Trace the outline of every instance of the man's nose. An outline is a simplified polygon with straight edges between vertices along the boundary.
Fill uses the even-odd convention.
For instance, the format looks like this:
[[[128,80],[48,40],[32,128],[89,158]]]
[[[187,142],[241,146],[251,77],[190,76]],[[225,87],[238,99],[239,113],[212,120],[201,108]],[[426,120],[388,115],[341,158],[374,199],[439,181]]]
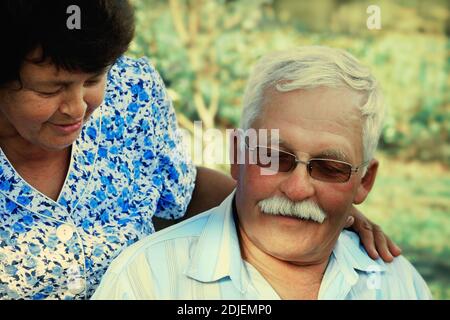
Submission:
[[[313,196],[315,192],[314,187],[312,183],[312,179],[309,174],[305,165],[299,162],[294,170],[290,172],[288,177],[280,184],[280,191],[284,193],[290,200],[295,201],[301,201],[309,198]]]
[[[60,108],[60,112],[70,117],[70,118],[79,120],[83,118],[85,114],[87,108],[87,104],[84,99],[84,89],[72,89],[66,93],[64,100]]]

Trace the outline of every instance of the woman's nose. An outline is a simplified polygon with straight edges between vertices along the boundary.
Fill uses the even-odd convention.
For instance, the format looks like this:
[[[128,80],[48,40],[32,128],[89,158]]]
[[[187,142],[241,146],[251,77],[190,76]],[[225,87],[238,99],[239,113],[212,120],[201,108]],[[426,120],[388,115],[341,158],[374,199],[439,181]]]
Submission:
[[[60,112],[68,116],[73,119],[77,119],[78,120],[84,118],[85,112],[86,114],[87,104],[84,99],[84,91],[81,87],[81,89],[74,89],[67,93],[64,99],[60,108]]]

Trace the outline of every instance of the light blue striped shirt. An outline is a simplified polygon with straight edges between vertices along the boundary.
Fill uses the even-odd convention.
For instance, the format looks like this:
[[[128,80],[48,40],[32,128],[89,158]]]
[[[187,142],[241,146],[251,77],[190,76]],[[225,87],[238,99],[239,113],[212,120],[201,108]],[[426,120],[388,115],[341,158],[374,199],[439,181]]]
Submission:
[[[239,243],[232,212],[232,204],[234,193],[232,193],[221,205],[183,222],[152,235],[126,249],[111,265],[92,299],[265,299],[280,299],[277,293],[256,269],[241,258]],[[344,230],[341,234],[330,257],[318,294],[318,299],[430,299],[431,295],[426,283],[412,265],[404,257],[398,257],[391,263],[385,263],[381,260],[373,261],[360,244],[358,236],[352,232]]]

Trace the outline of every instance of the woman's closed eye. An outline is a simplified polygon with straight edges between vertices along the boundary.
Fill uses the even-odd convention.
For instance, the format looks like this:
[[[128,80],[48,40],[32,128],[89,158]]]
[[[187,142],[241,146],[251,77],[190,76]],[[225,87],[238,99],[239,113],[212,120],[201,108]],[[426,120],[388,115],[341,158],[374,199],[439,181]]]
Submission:
[[[101,81],[101,79],[97,79],[93,80],[90,80],[85,82],[84,85],[86,87],[91,87],[96,85],[100,83]]]
[[[57,90],[49,91],[33,90],[34,91],[40,95],[47,97],[49,97],[59,94],[63,89],[63,87],[59,88]]]

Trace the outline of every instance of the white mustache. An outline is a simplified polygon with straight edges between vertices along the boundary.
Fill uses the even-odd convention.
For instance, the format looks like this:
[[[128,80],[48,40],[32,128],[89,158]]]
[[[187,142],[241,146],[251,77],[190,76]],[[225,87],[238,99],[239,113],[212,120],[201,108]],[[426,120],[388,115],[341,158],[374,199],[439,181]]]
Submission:
[[[270,198],[259,201],[258,204],[262,212],[267,214],[276,215],[280,215],[294,217],[307,220],[312,220],[318,223],[322,224],[325,219],[326,219],[327,215],[316,203],[311,200],[307,200],[299,202],[294,202],[287,198],[278,196],[275,196]]]

